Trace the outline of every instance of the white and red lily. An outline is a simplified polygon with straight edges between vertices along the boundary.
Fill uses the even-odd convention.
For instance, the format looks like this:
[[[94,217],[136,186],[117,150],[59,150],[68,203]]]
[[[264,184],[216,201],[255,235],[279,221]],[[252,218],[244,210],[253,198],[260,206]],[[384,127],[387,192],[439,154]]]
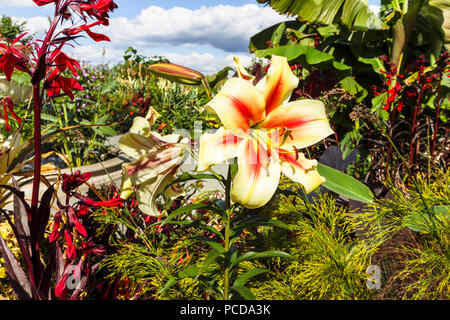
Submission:
[[[266,76],[255,86],[253,82],[254,77],[248,74],[236,57],[235,62],[238,76],[227,80],[221,90],[206,107],[217,114],[223,125],[215,134],[206,133],[200,139],[200,146],[197,171],[204,171],[215,165],[236,157],[238,158],[238,171],[232,183],[231,192],[231,200],[241,204],[248,208],[258,208],[267,203],[276,191],[282,173],[292,180],[303,185],[307,194],[315,189],[326,180],[316,171],[317,161],[307,159],[297,150],[317,143],[333,133],[329,125],[324,105],[321,101],[308,99],[289,102],[292,92],[298,85],[298,78],[292,73],[286,58],[274,55]]]
[[[154,120],[154,114],[149,111],[148,119],[141,117],[136,117],[129,132],[121,137],[119,144],[120,148],[123,152],[137,160],[130,163],[126,163],[122,165],[123,177],[120,197],[123,199],[129,198],[134,192],[133,187],[138,185],[137,196],[137,200],[139,208],[143,213],[154,216],[161,216],[166,212],[158,210],[156,203],[157,197],[162,193],[171,200],[183,194],[184,190],[178,184],[173,184],[167,188],[166,187],[169,183],[175,179],[178,170],[189,151],[187,138],[180,141],[180,135],[173,135],[161,136],[157,133],[151,131],[151,124]]]

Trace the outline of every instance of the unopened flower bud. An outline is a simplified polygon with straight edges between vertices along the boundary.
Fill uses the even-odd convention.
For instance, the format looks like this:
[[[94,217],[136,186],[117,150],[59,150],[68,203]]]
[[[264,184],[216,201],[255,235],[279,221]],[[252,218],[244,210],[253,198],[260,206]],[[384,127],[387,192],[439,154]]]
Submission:
[[[151,65],[148,69],[156,75],[166,79],[170,81],[176,82],[188,85],[200,85],[204,77],[203,74],[197,71],[178,65],[166,63],[159,63]]]

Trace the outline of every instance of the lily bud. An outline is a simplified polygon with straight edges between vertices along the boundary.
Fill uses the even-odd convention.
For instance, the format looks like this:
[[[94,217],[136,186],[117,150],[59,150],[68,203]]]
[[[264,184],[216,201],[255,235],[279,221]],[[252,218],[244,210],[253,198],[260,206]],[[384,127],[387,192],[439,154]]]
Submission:
[[[170,81],[181,83],[187,85],[200,85],[204,76],[203,74],[197,71],[178,65],[166,63],[159,63],[151,65],[148,69],[156,75],[166,79]]]

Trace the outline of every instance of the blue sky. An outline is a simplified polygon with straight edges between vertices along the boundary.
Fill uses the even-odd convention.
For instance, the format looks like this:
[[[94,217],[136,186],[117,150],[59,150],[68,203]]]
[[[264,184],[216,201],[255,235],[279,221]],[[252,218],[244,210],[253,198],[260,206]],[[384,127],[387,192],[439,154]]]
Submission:
[[[179,63],[198,70],[207,74],[212,73],[232,63],[233,55],[239,56],[245,63],[249,63],[253,57],[247,51],[249,39],[252,35],[276,23],[286,20],[286,17],[279,15],[269,7],[258,4],[256,0],[115,0],[119,7],[111,16],[111,23],[109,27],[99,27],[95,30],[106,34],[111,38],[111,42],[96,43],[88,39],[83,39],[70,53],[74,58],[93,63],[116,63],[122,59],[124,51],[130,46],[137,48],[139,53],[148,56],[161,55],[165,56],[175,63]],[[37,38],[48,25],[48,16],[52,15],[53,5],[38,7],[30,0],[0,0],[0,13],[22,21],[26,21],[30,32],[37,32]],[[370,4],[376,5],[380,0],[369,0]]]

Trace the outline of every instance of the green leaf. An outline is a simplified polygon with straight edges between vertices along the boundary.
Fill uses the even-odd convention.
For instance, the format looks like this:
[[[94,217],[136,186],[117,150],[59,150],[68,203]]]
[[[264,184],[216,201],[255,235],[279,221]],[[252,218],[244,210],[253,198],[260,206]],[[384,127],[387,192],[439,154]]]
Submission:
[[[201,203],[196,203],[192,204],[189,204],[181,207],[174,211],[170,214],[161,222],[161,226],[171,222],[173,219],[185,213],[191,212],[194,210],[202,209],[205,210],[209,210],[220,214],[221,212],[220,210],[212,206]],[[153,225],[159,224],[159,222],[157,222]]]
[[[308,46],[298,45],[288,45],[276,47],[260,50],[255,51],[256,56],[260,57],[269,58],[273,55],[283,56],[287,58],[288,62],[289,61],[302,57],[305,62],[304,64],[313,65],[319,64],[325,62],[330,62],[334,60],[333,56]]]
[[[100,126],[99,125],[98,130],[105,135],[112,136],[114,136],[118,134],[116,130],[115,130],[109,126]]]
[[[286,21],[281,23],[276,24],[270,27],[263,30],[251,37],[249,47],[250,51],[265,49],[267,48],[267,42],[272,39],[273,36],[277,29],[284,23],[286,29],[298,29],[302,26],[302,22],[295,20]],[[286,37],[282,37],[279,42],[279,45],[285,45],[288,41]]]
[[[384,27],[384,24],[376,14],[372,12],[367,1],[363,0],[256,0],[260,3],[268,3],[275,11],[292,16],[296,16],[302,20],[312,23],[325,25],[336,24],[342,25],[352,30],[358,30],[379,29]]]
[[[240,276],[236,279],[233,285],[233,287],[237,286],[241,286],[243,285],[249,280],[253,277],[257,276],[261,274],[269,272],[269,269],[257,268],[248,271]]]
[[[444,217],[449,217],[450,215],[450,206],[434,206],[433,209],[434,214],[437,215],[442,215]]]
[[[42,115],[41,113],[41,118],[44,120],[52,122],[58,122],[59,120],[59,118],[55,116],[43,113]]]
[[[349,92],[357,98],[357,100],[361,102],[367,95],[368,93],[361,85],[350,76],[348,76],[339,82],[339,85],[344,89]]]
[[[215,249],[214,249],[209,252],[202,265],[198,271],[196,277],[197,278],[201,276],[204,272],[206,272],[211,263],[213,263],[219,256],[223,255],[223,249],[222,252],[221,252]]]
[[[283,21],[277,28],[273,34],[271,38],[271,42],[273,46],[278,46],[281,40],[286,29],[286,25]]]
[[[278,257],[288,259],[294,259],[294,257],[293,257],[287,253],[281,251],[275,250],[269,250],[271,251],[259,252],[247,252],[236,258],[231,264],[230,268],[234,268],[233,267],[241,262],[246,261],[257,259],[270,258]]]
[[[232,286],[231,289],[237,292],[240,296],[246,300],[255,300],[255,298],[251,290],[244,286]]]
[[[373,195],[369,188],[365,185],[356,179],[339,171],[332,168],[319,163],[317,167],[319,174],[324,177],[326,181],[323,186],[332,191],[336,193],[357,201],[368,203],[371,203],[373,200]]]
[[[263,216],[257,215],[258,216],[254,216],[248,217],[240,221],[237,225],[233,227],[233,234],[237,235],[241,233],[243,229],[251,227],[264,226],[279,227],[290,231],[291,229],[290,227],[281,221],[272,218],[268,218]]]
[[[118,82],[116,80],[113,80],[106,82],[101,88],[100,94],[103,95],[104,95],[113,91],[119,86]]]

